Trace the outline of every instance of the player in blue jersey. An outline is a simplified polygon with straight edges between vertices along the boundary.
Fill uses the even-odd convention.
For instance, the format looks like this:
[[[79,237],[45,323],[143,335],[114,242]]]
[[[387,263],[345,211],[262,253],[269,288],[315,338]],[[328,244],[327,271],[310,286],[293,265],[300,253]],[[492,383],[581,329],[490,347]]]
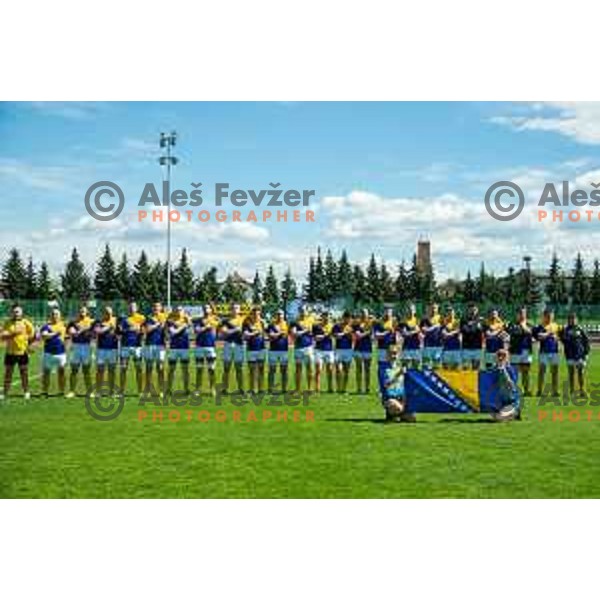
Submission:
[[[389,348],[394,346],[395,356],[397,353],[397,344],[398,340],[397,325],[392,308],[386,308],[382,319],[376,322],[373,326],[373,331],[375,339],[377,343],[378,373],[378,381],[381,389],[386,370],[390,367],[389,360]]]
[[[372,331],[373,321],[367,309],[362,309],[358,318],[353,325],[354,343],[354,356],[356,380],[356,392],[370,394],[370,383],[372,348]]]
[[[210,390],[214,395],[215,391],[216,349],[216,343],[220,321],[210,304],[206,304],[203,308],[203,315],[193,321],[194,332],[196,336],[195,345],[196,375],[196,391],[201,393],[204,370],[207,370]]]
[[[142,362],[142,342],[144,335],[143,327],[145,322],[145,316],[138,312],[138,308],[136,302],[130,302],[128,308],[128,314],[120,318],[118,322],[118,333],[120,337],[121,346],[120,351],[120,384],[121,392],[125,395],[127,383],[127,372],[130,361],[133,361],[138,392],[141,395],[144,389]]]
[[[479,316],[479,310],[476,305],[469,306],[465,317],[461,322],[462,358],[464,369],[468,369],[479,370],[481,363],[484,333],[484,329]]]
[[[314,360],[314,339],[312,330],[315,320],[313,316],[308,313],[307,307],[301,306],[298,317],[291,327],[291,332],[294,339],[294,357],[296,370],[295,375],[296,391],[301,393],[303,369],[306,373],[307,391],[312,391],[312,376]]]
[[[332,336],[335,342],[335,357],[337,368],[337,391],[341,393],[346,393],[347,389],[349,374],[353,358],[353,336],[352,317],[349,311],[343,313],[341,321],[333,325],[332,332]]]
[[[93,329],[96,337],[97,348],[96,363],[97,367],[96,382],[96,388],[98,393],[102,393],[104,386],[104,377],[106,372],[108,372],[108,386],[111,393],[116,393],[115,382],[116,367],[118,360],[118,346],[117,321],[113,314],[112,306],[105,306],[102,317],[96,321]]]
[[[267,327],[267,335],[269,342],[268,361],[269,365],[268,380],[268,388],[270,394],[275,390],[275,381],[277,370],[277,366],[279,365],[281,380],[281,389],[284,394],[287,390],[288,376],[289,328],[283,310],[280,309],[276,311],[274,319]]]
[[[400,325],[399,329],[403,342],[401,359],[404,366],[415,368],[419,368],[421,364],[422,354],[422,335],[417,316],[415,304],[409,305],[409,311],[407,316]]]
[[[530,396],[530,372],[532,360],[533,330],[527,319],[527,308],[520,308],[517,312],[516,321],[508,326],[507,330],[509,337],[510,362],[518,371],[524,396]]]
[[[443,348],[442,335],[442,319],[439,310],[438,304],[433,303],[429,308],[427,314],[420,322],[420,326],[423,337],[423,364],[433,368],[438,367],[441,362],[441,357]]]
[[[262,392],[264,389],[264,369],[266,357],[266,325],[262,318],[262,312],[260,307],[254,306],[251,311],[243,326],[243,338],[246,344],[246,353],[248,365],[249,377],[249,389],[255,392]]]
[[[151,314],[146,317],[143,327],[143,331],[145,335],[143,353],[146,368],[145,371],[145,392],[150,394],[154,392],[152,381],[153,370],[156,368],[159,394],[163,396],[165,389],[164,365],[166,356],[165,343],[165,326],[167,319],[167,315],[160,302],[154,302]]]
[[[559,397],[559,345],[560,327],[554,320],[554,311],[548,308],[544,310],[542,317],[542,323],[534,329],[534,337],[539,343],[539,360],[538,383],[537,395],[542,396],[544,392],[544,387],[546,370],[550,367],[551,377],[551,392],[552,396]]]
[[[67,325],[67,334],[70,338],[71,344],[69,357],[70,371],[70,390],[66,398],[73,398],[76,394],[77,376],[81,367],[85,386],[86,393],[90,392],[92,387],[91,370],[92,356],[91,347],[91,343],[93,336],[93,330],[94,320],[90,315],[87,307],[82,306],[77,317]]]
[[[49,321],[40,328],[40,336],[44,344],[43,355],[42,395],[47,397],[49,388],[51,372],[55,369],[57,370],[58,387],[60,395],[64,395],[65,389],[65,380],[66,350],[65,346],[66,326],[62,319],[60,311],[57,307],[51,310]]]
[[[484,326],[485,348],[485,364],[486,368],[492,368],[495,364],[497,360],[497,354],[498,350],[505,349],[507,338],[506,327],[504,322],[500,317],[499,313],[496,309],[492,309]]]
[[[325,372],[327,385],[327,392],[332,394],[334,390],[333,386],[335,363],[335,356],[332,333],[333,325],[330,319],[328,312],[323,312],[320,318],[313,326],[312,332],[315,340],[315,389],[318,394],[321,390],[322,373]]]
[[[575,394],[575,375],[577,375],[578,389],[578,395],[582,397],[586,397],[585,384],[585,369],[590,349],[590,344],[587,334],[577,322],[577,317],[575,313],[569,313],[567,324],[560,333],[560,338],[562,342],[567,363],[568,372],[569,390],[571,395]]]
[[[244,387],[243,378],[243,366],[245,355],[242,331],[245,318],[241,313],[241,308],[239,304],[234,303],[231,308],[231,314],[221,322],[221,333],[224,339],[223,356],[223,386],[225,394],[229,392],[229,382],[231,366],[234,365],[235,373],[239,391],[243,391]]]
[[[444,318],[441,332],[442,344],[442,365],[445,369],[456,370],[460,368],[462,362],[461,351],[461,340],[460,323],[453,308],[449,308]]]
[[[182,376],[184,394],[189,395],[189,371],[190,349],[190,331],[192,324],[190,317],[185,312],[183,306],[177,306],[173,312],[169,315],[166,325],[166,330],[169,342],[168,359],[169,366],[167,390],[170,395],[173,390],[173,385],[177,366],[179,363]]]

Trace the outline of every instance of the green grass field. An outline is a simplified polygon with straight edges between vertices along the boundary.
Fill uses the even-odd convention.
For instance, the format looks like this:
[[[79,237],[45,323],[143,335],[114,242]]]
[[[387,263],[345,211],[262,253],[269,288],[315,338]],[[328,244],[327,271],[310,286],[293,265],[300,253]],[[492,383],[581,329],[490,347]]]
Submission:
[[[570,422],[566,417],[569,407],[563,407],[564,422],[539,421],[536,400],[528,399],[523,422],[494,424],[484,415],[420,415],[417,424],[385,424],[379,401],[374,391],[369,396],[325,394],[311,399],[308,409],[314,412],[314,422],[261,421],[262,408],[223,406],[228,418],[225,422],[216,422],[214,403],[180,411],[193,410],[193,421],[168,422],[168,407],[163,408],[164,422],[138,421],[138,397],[131,395],[118,419],[108,422],[94,421],[87,413],[82,398],[69,400],[56,396],[43,400],[34,397],[29,404],[21,404],[20,393],[0,408],[0,496],[4,498],[223,498],[441,498],[488,497],[513,498],[600,497],[600,410],[591,406],[595,420],[587,421],[582,407],[580,422]],[[592,360],[587,379],[595,383],[600,376],[598,350]],[[34,395],[40,387],[38,356],[31,366]],[[209,422],[199,422],[195,415],[203,408],[213,415]],[[241,413],[241,422],[233,422],[233,410]],[[259,421],[245,421],[252,409]],[[274,412],[283,408],[263,408]],[[372,390],[376,390],[374,372]]]

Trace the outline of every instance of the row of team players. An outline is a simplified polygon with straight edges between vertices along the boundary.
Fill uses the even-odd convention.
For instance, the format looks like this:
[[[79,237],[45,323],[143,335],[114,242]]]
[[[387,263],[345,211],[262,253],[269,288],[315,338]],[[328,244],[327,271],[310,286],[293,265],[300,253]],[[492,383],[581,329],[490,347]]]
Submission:
[[[464,319],[459,321],[451,308],[442,318],[436,304],[431,305],[425,318],[418,320],[414,306],[410,307],[408,315],[401,323],[395,319],[392,310],[386,310],[381,320],[374,320],[365,309],[356,320],[346,312],[340,322],[334,323],[325,312],[318,320],[303,307],[296,321],[289,326],[282,311],[277,311],[274,319],[268,324],[263,320],[260,308],[255,307],[247,317],[242,315],[239,305],[234,305],[230,317],[219,319],[210,305],[205,306],[202,318],[191,319],[180,306],[168,315],[158,302],[147,317],[138,312],[137,305],[131,302],[127,316],[116,319],[110,307],[105,307],[102,319],[94,320],[84,306],[76,319],[65,325],[58,310],[54,308],[48,322],[41,327],[37,336],[44,344],[43,388],[47,390],[50,371],[56,367],[59,372],[59,387],[64,388],[64,369],[67,359],[65,340],[71,340],[70,361],[73,391],[80,366],[87,381],[92,358],[91,341],[96,340],[97,384],[102,384],[105,368],[112,381],[116,364],[121,363],[121,383],[124,388],[127,366],[130,359],[137,363],[144,357],[146,364],[146,386],[151,379],[153,365],[157,366],[159,387],[164,388],[163,362],[167,345],[169,363],[187,363],[192,343],[190,333],[195,333],[195,356],[199,366],[208,366],[210,383],[213,388],[217,338],[224,339],[224,383],[227,388],[231,366],[235,365],[239,388],[242,381],[241,364],[246,360],[250,366],[251,388],[260,388],[265,359],[269,361],[269,389],[279,364],[286,385],[289,336],[293,338],[296,367],[296,385],[299,390],[304,364],[310,388],[312,366],[316,362],[317,388],[323,371],[327,374],[328,388],[332,388],[334,364],[338,364],[338,389],[345,392],[350,364],[356,359],[357,390],[368,391],[373,342],[377,344],[378,362],[385,362],[388,348],[402,342],[402,360],[409,366],[420,366],[422,362],[434,366],[479,368],[484,348],[486,365],[493,363],[496,351],[510,345],[512,363],[520,366],[526,390],[533,340],[540,342],[540,363],[542,367],[558,365],[558,340],[562,340],[569,365],[583,368],[589,349],[587,338],[576,322],[561,328],[554,322],[551,311],[545,311],[541,325],[529,326],[525,309],[520,310],[514,323],[507,326],[496,311],[492,311],[486,321],[481,321],[476,306],[470,307]],[[24,318],[18,305],[0,335],[7,341],[5,388],[10,387],[14,365],[26,366],[29,345],[36,337],[31,323]],[[142,389],[141,367],[137,364],[138,386]],[[184,381],[188,378],[187,367],[184,371]]]

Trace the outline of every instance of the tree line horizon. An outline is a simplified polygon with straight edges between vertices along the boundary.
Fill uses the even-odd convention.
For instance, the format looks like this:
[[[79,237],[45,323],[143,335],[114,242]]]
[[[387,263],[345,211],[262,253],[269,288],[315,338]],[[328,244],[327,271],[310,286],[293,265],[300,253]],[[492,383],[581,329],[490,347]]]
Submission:
[[[436,282],[433,268],[419,269],[415,253],[409,263],[403,260],[391,271],[384,260],[377,261],[372,253],[366,267],[349,260],[347,250],[342,250],[336,258],[328,248],[324,253],[319,246],[316,255],[309,256],[305,282],[300,286],[288,268],[279,280],[272,264],[262,274],[257,270],[251,283],[236,277],[237,271],[226,272],[220,282],[218,267],[212,266],[196,275],[191,267],[188,250],[184,248],[172,270],[172,298],[174,302],[250,302],[271,306],[285,305],[298,298],[309,303],[334,304],[352,306],[376,306],[414,302],[423,305],[431,302],[466,303],[535,307],[543,301],[550,305],[561,306],[600,305],[600,260],[594,260],[592,272],[587,272],[582,255],[578,252],[570,268],[564,268],[556,252],[552,257],[543,277],[533,272],[530,257],[524,257],[524,263],[518,270],[511,266],[505,274],[499,276],[487,270],[484,261],[475,277],[469,270],[465,278]],[[93,269],[82,262],[78,248],[73,248],[70,257],[58,279],[51,277],[47,263],[43,260],[37,268],[31,256],[26,262],[17,248],[12,248],[0,271],[0,281],[5,298],[13,301],[34,300],[89,300],[112,301],[133,299],[147,303],[166,297],[167,264],[159,260],[151,261],[143,250],[134,264],[125,252],[115,261],[110,245],[106,244]]]

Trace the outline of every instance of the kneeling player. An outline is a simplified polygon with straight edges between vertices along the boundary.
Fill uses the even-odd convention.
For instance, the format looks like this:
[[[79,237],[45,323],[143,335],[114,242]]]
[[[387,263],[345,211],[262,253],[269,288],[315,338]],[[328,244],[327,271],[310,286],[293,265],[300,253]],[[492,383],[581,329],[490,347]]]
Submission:
[[[390,366],[385,371],[383,379],[380,382],[380,390],[382,402],[386,415],[386,420],[396,422],[414,422],[416,419],[414,414],[406,413],[405,410],[406,406],[404,384],[404,379],[405,367],[400,364],[398,360],[398,351],[396,346],[391,346],[388,350],[387,362]]]
[[[208,370],[208,376],[210,391],[214,393],[215,389],[216,349],[216,344],[219,321],[218,317],[215,315],[211,305],[208,304],[203,307],[203,316],[194,321],[194,331],[196,335],[195,362],[196,360],[196,392],[200,393],[202,389],[203,376],[204,370]]]
[[[65,341],[66,328],[61,316],[59,309],[55,308],[51,311],[49,320],[40,330],[40,335],[44,344],[42,384],[42,395],[47,398],[50,384],[50,376],[53,370],[57,370],[58,387],[60,395],[64,395],[65,389],[65,376],[66,356]]]

